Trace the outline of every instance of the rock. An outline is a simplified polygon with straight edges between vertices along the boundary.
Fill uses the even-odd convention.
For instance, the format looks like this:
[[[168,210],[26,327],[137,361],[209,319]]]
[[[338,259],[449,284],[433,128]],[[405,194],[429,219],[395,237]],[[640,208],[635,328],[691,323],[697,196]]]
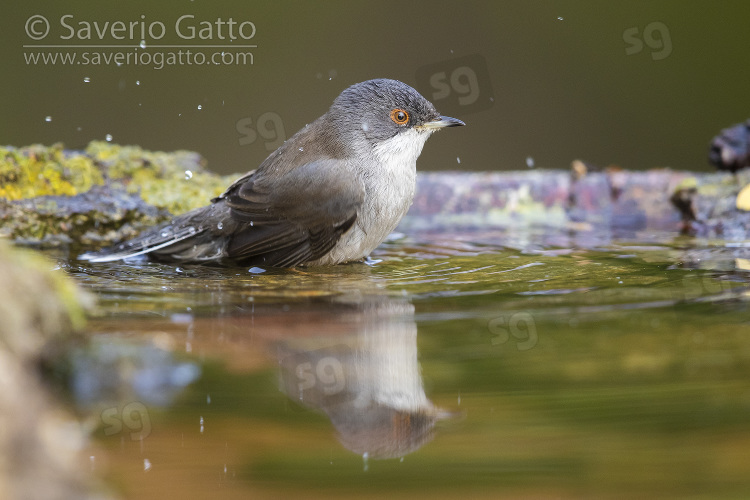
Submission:
[[[741,169],[750,166],[750,119],[744,123],[738,124],[723,130],[712,140],[709,153],[709,161],[720,170],[726,170],[734,173]]]
[[[145,151],[135,146],[120,146],[102,142],[91,142],[84,152],[66,150],[59,144],[48,147],[37,145],[22,148],[0,147],[0,234],[22,244],[53,246],[75,243],[90,245],[106,245],[133,236],[143,229],[165,221],[170,217],[204,205],[220,193],[234,180],[233,176],[224,177],[205,171],[203,159],[197,153],[182,151],[170,153]]]
[[[578,160],[573,162],[573,170],[533,170],[510,172],[420,172],[414,204],[398,228],[402,232],[453,229],[541,228],[545,230],[615,233],[626,236],[641,231],[687,232],[693,234],[741,239],[750,236],[749,212],[738,209],[737,195],[742,184],[743,173],[732,176],[659,169],[632,171],[611,167],[602,170]],[[85,151],[66,151],[61,146],[0,149],[0,234],[20,244],[47,246],[62,245],[105,246],[133,237],[144,229],[168,220],[173,216],[207,204],[238,176],[218,176],[207,171],[199,154],[183,151],[169,153],[145,151],[137,147],[92,142]]]
[[[93,492],[91,481],[87,474],[86,460],[80,454],[87,435],[77,421],[54,401],[40,380],[40,359],[50,343],[64,339],[84,324],[84,312],[81,306],[87,299],[63,273],[53,270],[54,264],[30,251],[15,249],[0,240],[0,275],[2,279],[0,290],[0,498],[68,500],[103,497]]]

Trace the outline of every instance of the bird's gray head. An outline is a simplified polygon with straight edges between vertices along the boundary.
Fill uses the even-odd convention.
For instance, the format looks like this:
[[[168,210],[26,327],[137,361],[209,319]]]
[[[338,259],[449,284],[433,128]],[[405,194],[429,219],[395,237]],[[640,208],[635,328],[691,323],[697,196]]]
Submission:
[[[348,136],[355,143],[369,143],[370,147],[375,147],[399,135],[408,133],[420,142],[419,149],[429,135],[440,128],[453,126],[464,125],[462,121],[440,115],[432,104],[413,88],[397,80],[385,79],[375,79],[355,84],[343,91],[335,100],[328,113],[329,124],[337,129],[340,134]]]

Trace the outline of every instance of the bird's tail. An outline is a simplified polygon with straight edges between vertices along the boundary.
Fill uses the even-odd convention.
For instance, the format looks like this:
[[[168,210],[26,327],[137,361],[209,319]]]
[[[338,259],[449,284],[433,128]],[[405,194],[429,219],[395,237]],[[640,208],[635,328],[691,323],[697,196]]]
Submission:
[[[209,206],[197,209],[177,217],[167,224],[150,229],[133,239],[99,251],[80,254],[77,259],[97,263],[110,262],[147,255],[155,260],[167,262],[220,262],[224,257],[231,228],[223,226],[232,224],[228,210],[223,201]]]

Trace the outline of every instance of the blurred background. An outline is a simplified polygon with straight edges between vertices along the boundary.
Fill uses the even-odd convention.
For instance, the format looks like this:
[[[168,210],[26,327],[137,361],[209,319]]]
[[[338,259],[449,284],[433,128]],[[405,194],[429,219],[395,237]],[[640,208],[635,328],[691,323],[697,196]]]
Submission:
[[[416,87],[444,113],[464,120],[468,126],[430,141],[417,165],[423,170],[502,170],[534,168],[567,168],[576,157],[603,166],[614,164],[633,170],[662,166],[699,171],[711,169],[706,159],[709,140],[722,129],[748,118],[748,64],[750,3],[742,1],[706,2],[663,1],[599,2],[589,1],[375,2],[349,1],[307,2],[186,0],[169,2],[133,1],[116,3],[87,1],[15,3],[5,7],[0,24],[5,42],[0,49],[5,70],[0,81],[0,143],[17,146],[62,142],[71,149],[82,149],[93,139],[159,150],[193,149],[205,157],[211,170],[224,174],[249,171],[294,132],[326,111],[333,99],[348,85],[371,78],[392,77]]]

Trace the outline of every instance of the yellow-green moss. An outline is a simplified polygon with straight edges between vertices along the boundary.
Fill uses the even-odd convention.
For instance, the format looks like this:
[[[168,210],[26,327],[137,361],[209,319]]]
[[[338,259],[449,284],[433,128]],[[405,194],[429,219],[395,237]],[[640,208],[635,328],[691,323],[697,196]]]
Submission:
[[[72,279],[62,271],[52,271],[54,263],[37,253],[24,249],[15,248],[0,240],[0,271],[3,277],[3,286],[0,291],[0,348],[6,348],[20,357],[33,355],[48,341],[72,331],[81,329],[85,323],[85,310],[93,305],[92,298],[75,285]]]
[[[104,164],[109,180],[122,182],[129,193],[140,193],[142,199],[153,206],[165,208],[173,214],[179,214],[208,204],[210,199],[221,194],[236,176],[221,176],[205,171],[202,166],[203,160],[195,153],[187,151],[178,151],[170,153],[146,151],[137,146],[122,146],[94,140],[86,149],[86,153],[98,163]]]
[[[84,151],[65,152],[61,144],[50,146],[34,145],[22,148],[0,148],[0,197],[11,201],[50,195],[73,196],[87,191],[93,186],[107,183],[113,187],[124,187],[129,193],[139,193],[145,202],[159,208],[164,208],[174,215],[208,204],[210,199],[220,194],[237,176],[219,176],[203,170],[203,160],[195,152],[181,151],[169,153],[148,151],[136,146],[122,146],[94,140]]]
[[[0,147],[0,198],[14,200],[49,195],[65,195],[70,196],[86,191],[96,184],[103,184],[104,180],[100,171],[91,159],[81,155],[77,155],[67,158],[60,143],[49,147],[35,145],[19,149]]]
[[[0,237],[7,237],[21,243],[48,246],[73,243],[86,244],[109,244],[135,235],[141,229],[163,222],[171,217],[208,204],[231,184],[237,176],[221,176],[208,172],[204,167],[205,162],[199,154],[187,151],[165,152],[151,152],[136,146],[122,146],[105,142],[91,142],[84,151],[67,151],[60,143],[50,146],[34,145],[21,148],[0,147]],[[58,198],[41,198],[52,195]]]

